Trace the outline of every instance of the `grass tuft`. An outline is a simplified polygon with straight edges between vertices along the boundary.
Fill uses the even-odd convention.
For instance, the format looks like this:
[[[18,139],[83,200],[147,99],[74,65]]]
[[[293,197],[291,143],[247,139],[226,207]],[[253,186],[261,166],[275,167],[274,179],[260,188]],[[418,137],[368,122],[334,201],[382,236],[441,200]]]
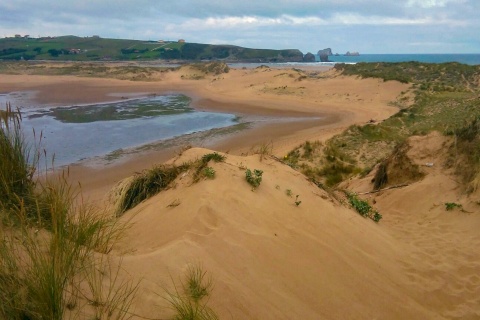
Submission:
[[[206,275],[206,273],[200,265],[190,265],[185,273],[185,277],[180,286],[173,281],[174,290],[169,290],[165,289],[166,295],[166,299],[174,313],[173,319],[178,320],[215,320],[219,318],[211,308],[207,306],[208,300],[205,299],[210,295],[213,286],[213,282],[211,278]]]
[[[17,110],[13,110],[10,104],[6,104],[6,110],[0,113],[0,209],[4,211],[17,211],[25,208],[30,219],[36,219],[36,216],[31,215],[32,211],[35,207],[35,202],[33,197],[35,186],[34,177],[39,158],[38,153],[31,149],[24,137],[21,127],[21,113]]]
[[[164,165],[156,166],[151,169],[138,173],[132,178],[126,180],[114,190],[115,201],[118,203],[115,212],[116,217],[121,216],[123,213],[139,204],[141,202],[157,194],[161,191],[166,189],[177,178],[180,173],[184,172],[190,168],[191,164],[187,163],[179,166],[170,166]]]
[[[226,158],[226,156],[218,154],[219,153],[213,152],[215,153],[204,154],[206,155],[202,156],[202,162],[204,163],[208,163],[208,162],[213,160],[215,162],[224,162]]]

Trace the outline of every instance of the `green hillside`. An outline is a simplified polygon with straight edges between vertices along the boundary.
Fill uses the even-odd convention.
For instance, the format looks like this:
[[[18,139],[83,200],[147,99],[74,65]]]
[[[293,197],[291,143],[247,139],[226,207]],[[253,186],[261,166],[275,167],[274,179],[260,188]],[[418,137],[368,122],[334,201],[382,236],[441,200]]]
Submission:
[[[0,39],[0,60],[57,60],[80,61],[113,60],[151,60],[155,59],[170,60],[220,60],[250,62],[290,62],[303,60],[303,53],[295,49],[281,50],[252,49],[228,45],[216,45],[180,42],[166,41],[148,41],[101,38],[97,36],[89,37],[63,36],[61,37],[33,38],[20,37]]]

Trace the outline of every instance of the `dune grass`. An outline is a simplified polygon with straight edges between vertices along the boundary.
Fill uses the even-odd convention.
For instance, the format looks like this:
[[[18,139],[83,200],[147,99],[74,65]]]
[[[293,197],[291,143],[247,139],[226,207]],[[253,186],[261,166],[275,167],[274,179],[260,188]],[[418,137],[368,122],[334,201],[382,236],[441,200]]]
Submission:
[[[216,173],[214,169],[208,166],[210,161],[217,162],[223,162],[226,157],[215,152],[206,154],[200,159],[194,161],[186,162],[180,165],[159,165],[136,174],[132,177],[124,180],[113,190],[110,197],[115,207],[114,214],[118,217],[128,210],[133,208],[143,201],[155,195],[164,190],[168,189],[179,175],[190,170],[194,170],[193,177],[194,184],[204,178],[213,179]]]
[[[126,185],[122,186],[118,192],[118,204],[115,213],[117,217],[121,215],[126,211],[134,207],[144,200],[147,199],[165,189],[175,180],[180,173],[184,172],[190,168],[190,164],[187,163],[179,166],[169,165],[160,165],[136,174],[133,178],[126,181]]]
[[[214,320],[219,319],[215,312],[208,306],[208,298],[213,288],[213,281],[211,277],[207,276],[207,272],[203,270],[202,266],[197,264],[198,265],[189,265],[189,266],[180,285],[176,284],[172,279],[173,286],[173,290],[165,289],[167,301],[174,312],[173,319],[178,320]]]
[[[0,208],[2,211],[15,210],[21,210],[23,206],[30,209],[35,206],[31,195],[33,194],[35,186],[34,181],[35,168],[38,163],[38,155],[32,152],[25,139],[21,130],[21,116],[20,112],[13,110],[9,103],[6,110],[0,113]]]
[[[0,319],[63,319],[67,316],[74,318],[88,311],[93,314],[97,314],[98,306],[90,306],[87,302],[95,293],[91,290],[85,289],[80,285],[88,275],[94,274],[102,265],[96,257],[109,252],[125,226],[82,202],[78,192],[67,181],[67,172],[54,176],[38,177],[35,173],[38,157],[30,155],[38,153],[25,142],[21,127],[21,115],[8,105],[6,111],[1,113],[0,132],[1,147],[0,152],[0,198],[0,289]],[[128,310],[131,302],[128,298],[134,295],[135,286],[128,285],[128,280],[121,279],[114,285],[105,285],[116,294],[107,296],[103,304],[108,306],[108,318],[122,319],[129,315]],[[102,279],[98,279],[97,286],[104,286]],[[116,264],[111,267],[120,270],[120,265]]]

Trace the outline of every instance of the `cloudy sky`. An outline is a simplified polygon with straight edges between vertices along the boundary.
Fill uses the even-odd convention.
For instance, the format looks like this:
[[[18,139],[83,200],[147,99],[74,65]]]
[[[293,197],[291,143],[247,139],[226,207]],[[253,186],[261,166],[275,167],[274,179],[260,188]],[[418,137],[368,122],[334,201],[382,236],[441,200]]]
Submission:
[[[362,53],[480,53],[480,0],[254,0],[60,0],[0,0],[0,37],[17,34],[28,34],[33,37],[43,36],[74,35],[82,36],[97,35],[108,38],[120,38],[144,40],[175,40],[182,38],[189,42],[239,45],[247,47],[280,49],[295,48],[305,52],[316,52],[320,49],[331,47],[334,52],[358,51]]]

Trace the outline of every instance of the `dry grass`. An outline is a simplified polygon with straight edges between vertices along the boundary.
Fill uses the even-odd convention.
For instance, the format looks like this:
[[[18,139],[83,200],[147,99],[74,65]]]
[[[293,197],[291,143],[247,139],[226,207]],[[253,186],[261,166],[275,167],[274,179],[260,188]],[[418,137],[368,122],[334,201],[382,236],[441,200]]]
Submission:
[[[374,190],[378,190],[384,187],[414,182],[424,178],[424,173],[420,170],[419,166],[413,163],[406,154],[410,147],[406,141],[398,145],[389,157],[382,161],[378,167],[375,175],[372,181]]]
[[[460,128],[447,133],[453,136],[455,142],[450,149],[450,163],[452,163],[458,176],[462,179],[466,192],[475,192],[480,186],[480,117],[478,117]]]

